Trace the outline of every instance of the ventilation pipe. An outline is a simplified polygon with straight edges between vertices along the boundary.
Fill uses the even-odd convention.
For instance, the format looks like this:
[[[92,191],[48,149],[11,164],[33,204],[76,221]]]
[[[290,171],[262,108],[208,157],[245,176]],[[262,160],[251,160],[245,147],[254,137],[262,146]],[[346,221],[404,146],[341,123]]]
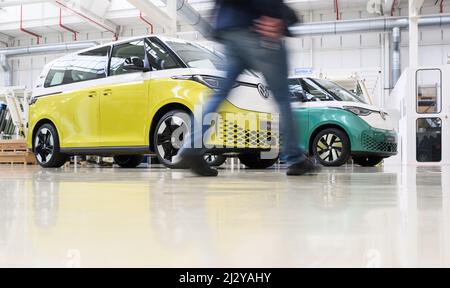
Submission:
[[[290,30],[292,34],[298,37],[306,37],[328,35],[333,35],[350,33],[387,32],[392,31],[392,42],[393,46],[392,51],[392,56],[391,87],[394,87],[401,75],[401,53],[400,49],[401,39],[401,29],[409,29],[409,17],[395,17],[393,18],[371,19],[351,20],[328,22],[313,23],[303,24],[291,27]],[[450,15],[440,15],[438,16],[425,16],[419,19],[418,22],[419,27],[438,27],[446,25],[450,25]]]
[[[401,32],[400,28],[396,27],[394,27],[392,33],[392,41],[393,45],[392,50],[392,82],[390,87],[395,87],[395,86],[401,75],[401,50],[400,52],[401,46],[400,48],[401,40]]]
[[[204,36],[206,37],[210,35],[213,29],[211,24],[204,18],[202,17],[200,13],[189,4],[187,0],[177,0],[177,13],[184,18],[186,22],[192,26]],[[160,0],[166,5],[169,0]]]
[[[58,53],[84,49],[96,46],[99,44],[93,41],[89,41],[87,42],[67,43],[55,44],[43,45],[27,47],[9,48],[5,49],[0,49],[0,65],[3,70],[5,74],[4,85],[6,87],[12,86],[12,70],[8,62],[8,58],[11,57],[51,53]]]
[[[339,34],[352,33],[384,32],[391,32],[394,28],[405,29],[409,29],[409,21],[408,17],[394,17],[392,18],[349,20],[345,20],[329,22],[311,23],[297,25],[290,28],[291,33],[295,36],[301,37],[310,36],[333,35]],[[450,15],[441,15],[437,16],[425,16],[419,19],[419,27],[432,27],[437,26],[450,25]]]

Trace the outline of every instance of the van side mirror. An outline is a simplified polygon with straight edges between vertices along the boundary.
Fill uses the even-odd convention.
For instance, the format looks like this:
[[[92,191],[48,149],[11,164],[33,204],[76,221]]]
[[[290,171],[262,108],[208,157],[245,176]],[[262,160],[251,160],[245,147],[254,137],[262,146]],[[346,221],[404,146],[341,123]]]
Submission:
[[[145,68],[144,60],[138,57],[128,57],[130,58],[126,58],[124,63],[123,65],[123,69],[130,70],[142,71],[149,70]]]

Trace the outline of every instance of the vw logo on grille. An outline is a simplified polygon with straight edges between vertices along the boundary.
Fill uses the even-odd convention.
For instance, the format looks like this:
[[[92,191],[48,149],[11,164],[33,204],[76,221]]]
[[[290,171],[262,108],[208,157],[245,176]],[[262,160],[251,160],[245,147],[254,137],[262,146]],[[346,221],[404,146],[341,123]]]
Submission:
[[[259,92],[262,97],[266,98],[266,99],[270,97],[270,93],[268,88],[264,85],[259,83],[257,87]]]

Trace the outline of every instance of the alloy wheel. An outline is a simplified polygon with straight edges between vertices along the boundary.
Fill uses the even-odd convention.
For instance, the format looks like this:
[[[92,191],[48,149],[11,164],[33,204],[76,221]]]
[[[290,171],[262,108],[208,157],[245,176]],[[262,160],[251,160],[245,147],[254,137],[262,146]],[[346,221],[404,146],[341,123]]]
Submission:
[[[179,151],[182,147],[184,143],[185,136],[188,132],[186,123],[181,117],[173,115],[169,117],[159,126],[157,134],[157,149],[160,156],[165,160],[169,162],[175,162],[176,157]]]
[[[215,162],[216,160],[217,162],[218,156],[219,155],[210,154],[206,154],[204,157],[205,161],[209,164],[211,164]]]
[[[44,164],[48,163],[52,157],[54,153],[54,138],[51,131],[50,130],[46,128],[42,128],[38,133],[36,136],[35,141],[35,151],[37,160],[41,163]]]
[[[326,134],[321,137],[317,143],[317,154],[323,161],[331,163],[336,161],[341,158],[343,150],[343,144],[342,140],[339,136],[329,133],[331,134]]]

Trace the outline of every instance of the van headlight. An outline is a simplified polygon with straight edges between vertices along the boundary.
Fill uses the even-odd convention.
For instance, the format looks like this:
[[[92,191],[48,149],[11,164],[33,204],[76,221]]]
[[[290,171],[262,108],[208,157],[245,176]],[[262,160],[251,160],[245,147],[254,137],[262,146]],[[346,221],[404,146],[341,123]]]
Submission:
[[[31,97],[29,101],[29,106],[31,106],[35,104],[37,102],[38,98],[39,97]]]
[[[371,115],[374,111],[367,109],[359,107],[357,107],[345,106],[344,109],[358,116],[367,116]]]
[[[225,79],[223,78],[211,76],[205,76],[195,75],[194,77],[193,75],[193,80],[202,84],[206,86],[211,89],[216,90],[221,89],[219,88],[223,87]]]

